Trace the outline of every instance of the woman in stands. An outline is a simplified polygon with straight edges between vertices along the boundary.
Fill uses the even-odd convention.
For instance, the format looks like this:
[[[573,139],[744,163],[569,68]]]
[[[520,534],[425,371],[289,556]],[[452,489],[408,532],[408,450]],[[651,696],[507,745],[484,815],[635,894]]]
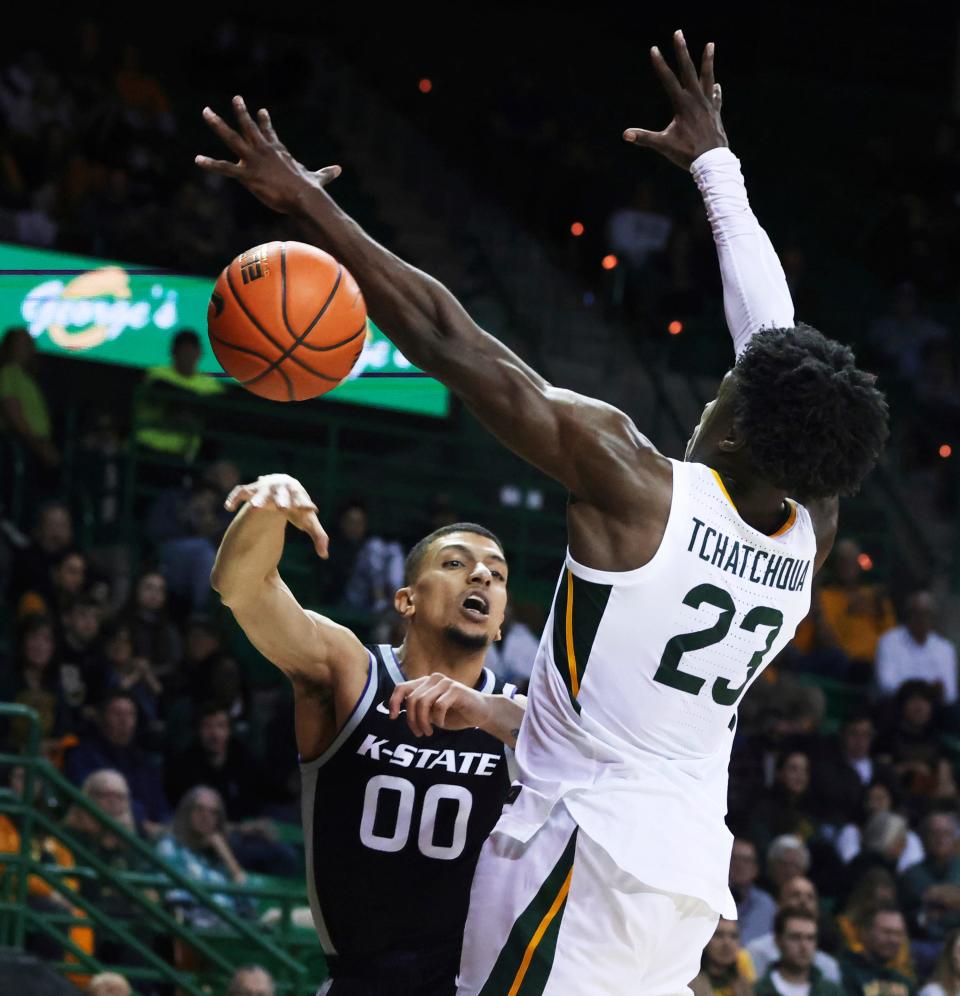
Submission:
[[[231,883],[242,885],[246,878],[226,839],[226,819],[223,801],[219,793],[205,786],[197,786],[186,793],[177,806],[170,833],[163,836],[157,843],[157,853],[180,872],[208,889]],[[205,926],[217,924],[220,919],[205,908],[197,905],[185,890],[173,890],[167,894],[167,901],[181,908],[195,926]],[[215,892],[212,897],[219,906],[243,916],[249,907],[240,897]]]

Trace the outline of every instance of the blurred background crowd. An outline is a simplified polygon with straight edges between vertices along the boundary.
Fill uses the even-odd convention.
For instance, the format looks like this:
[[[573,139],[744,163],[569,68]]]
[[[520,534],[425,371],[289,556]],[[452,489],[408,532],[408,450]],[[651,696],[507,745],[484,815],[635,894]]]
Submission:
[[[735,838],[730,876],[740,920],[721,923],[693,987],[698,994],[871,994],[960,994],[960,725],[951,549],[958,497],[954,453],[960,445],[960,131],[951,44],[929,50],[930,35],[956,36],[955,16],[939,10],[921,29],[893,32],[890,17],[867,25],[841,12],[831,27],[771,14],[764,45],[726,25],[717,51],[732,144],[743,160],[754,205],[779,251],[801,318],[852,343],[892,396],[895,435],[885,470],[948,554],[919,565],[847,528],[817,584],[810,614],[788,650],[769,666],[741,707],[731,771],[728,821]],[[240,249],[292,233],[246,195],[192,167],[195,152],[219,154],[198,119],[205,103],[223,109],[234,91],[270,108],[279,130],[310,166],[344,162],[336,193],[369,230],[389,243],[408,236],[387,182],[397,155],[441,161],[525,230],[575,294],[578,313],[625,327],[631,358],[651,369],[720,373],[726,347],[715,254],[700,202],[688,178],[617,144],[624,125],[656,126],[668,118],[644,63],[645,45],[670,37],[640,23],[618,34],[613,12],[585,28],[571,13],[521,7],[514,39],[480,22],[466,51],[440,45],[428,29],[398,46],[387,13],[382,34],[358,36],[344,13],[313,25],[322,44],[277,13],[267,22],[199,15],[193,32],[165,27],[135,38],[108,21],[80,19],[44,45],[0,42],[0,240],[213,276]],[[250,656],[208,585],[210,569],[228,519],[222,500],[246,474],[287,469],[250,466],[210,440],[211,415],[196,402],[232,392],[198,371],[197,333],[179,329],[168,365],[146,373],[94,369],[38,354],[26,329],[8,328],[0,346],[0,459],[23,461],[20,502],[0,479],[0,699],[29,705],[41,715],[44,754],[96,805],[185,875],[215,889],[256,875],[301,876],[302,843],[284,829],[298,820],[299,788],[289,692]],[[387,502],[358,490],[321,512],[332,538],[330,563],[307,565],[309,602],[379,642],[403,639],[391,607],[406,551],[425,531],[467,515],[486,521],[452,489],[419,494],[419,516],[396,517]],[[358,73],[382,110],[411,121],[422,144],[413,152],[384,147],[381,162],[354,161],[342,127],[326,130]],[[418,242],[413,261],[442,274],[467,300],[511,310],[488,245],[465,236],[460,270],[441,273],[457,243],[450,220],[451,245]],[[525,586],[489,663],[521,687],[529,675],[547,602]],[[42,800],[109,865],[134,869],[137,859],[85,809],[60,807],[56,798]],[[84,878],[75,887],[121,920],[135,916],[125,899]],[[202,929],[212,917],[174,889],[158,898]],[[563,44],[517,51],[546,16]],[[134,958],[120,940],[79,938],[105,960]],[[556,529],[553,560],[517,578],[549,585],[563,547]],[[29,727],[12,720],[1,733],[12,752],[27,748]],[[39,909],[65,900],[33,881],[28,900]],[[77,858],[40,836],[36,845],[65,867]],[[233,914],[255,915],[241,894],[217,894]],[[0,816],[0,851],[19,838],[16,822]],[[25,792],[23,768],[11,765],[6,778],[14,794]],[[522,339],[517,347],[537,358],[546,344]],[[85,406],[78,426],[64,412],[80,398]],[[689,25],[688,36],[706,42],[708,26]],[[489,492],[507,505],[499,478]],[[128,467],[138,454],[136,493]],[[462,412],[451,423],[469,437]]]

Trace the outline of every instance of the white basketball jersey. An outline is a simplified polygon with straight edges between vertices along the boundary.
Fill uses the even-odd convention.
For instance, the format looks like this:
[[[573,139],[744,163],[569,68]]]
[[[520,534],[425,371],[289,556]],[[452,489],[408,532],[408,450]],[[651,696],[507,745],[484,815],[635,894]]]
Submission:
[[[497,829],[526,841],[561,800],[582,829],[625,870],[650,887],[702,899],[724,917],[737,915],[727,884],[732,838],[725,824],[728,766],[740,700],[761,671],[787,644],[809,607],[817,543],[808,510],[793,502],[786,524],[770,537],[751,527],[739,516],[718,475],[705,465],[672,461],[673,492],[668,524],[658,552],[646,566],[627,572],[602,572],[580,565],[568,553],[534,666],[527,709],[516,752],[523,789],[506,809]]]

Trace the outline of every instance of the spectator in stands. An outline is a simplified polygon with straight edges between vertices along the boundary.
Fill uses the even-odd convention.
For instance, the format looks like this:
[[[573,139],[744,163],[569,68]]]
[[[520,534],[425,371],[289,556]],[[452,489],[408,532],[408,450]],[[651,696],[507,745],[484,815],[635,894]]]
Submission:
[[[922,351],[928,343],[943,342],[949,338],[949,332],[944,326],[923,314],[921,310],[916,286],[910,282],[902,282],[895,288],[891,313],[873,321],[868,334],[871,344],[883,355],[890,367],[906,380],[914,381],[920,376]]]
[[[67,724],[63,703],[60,697],[54,660],[56,648],[53,627],[48,617],[38,615],[28,617],[21,623],[17,635],[15,665],[12,671],[4,671],[1,676],[0,700],[9,701],[32,708],[37,712],[43,741],[51,741],[63,732]],[[10,722],[10,738],[12,746],[18,751],[24,750],[29,740],[31,723],[18,717]]]
[[[275,996],[275,986],[273,978],[267,970],[257,965],[245,965],[236,970],[228,986],[225,996]]]
[[[150,368],[147,372],[136,416],[139,427],[136,434],[137,445],[177,457],[187,462],[193,462],[201,450],[204,421],[201,409],[189,402],[199,397],[208,397],[223,394],[224,386],[215,378],[197,371],[202,350],[199,337],[192,329],[182,329],[172,340],[170,365]]]
[[[58,648],[59,679],[68,712],[69,730],[74,733],[85,732],[90,723],[95,720],[95,705],[102,696],[104,689],[102,650],[100,639],[101,611],[99,605],[89,598],[80,597],[63,616],[62,633]]]
[[[157,854],[187,877],[210,889],[231,882],[241,885],[246,881],[246,875],[233,853],[226,838],[226,817],[222,799],[215,790],[200,785],[188,791],[178,804],[170,832],[157,841]],[[167,901],[178,906],[195,926],[216,924],[220,919],[193,900],[185,890],[174,890],[167,894]],[[224,893],[214,893],[212,897],[217,905],[234,912],[245,913],[249,907],[237,897]]]
[[[220,501],[216,491],[202,483],[193,492],[181,510],[185,535],[165,541],[160,548],[161,571],[165,579],[171,598],[171,605],[180,607],[182,613],[201,613],[210,609],[212,597],[209,580],[215,558],[216,549],[223,532],[222,524],[218,516]]]
[[[155,734],[162,732],[163,725],[160,715],[160,698],[163,692],[163,686],[156,676],[149,659],[135,655],[131,627],[124,620],[116,620],[108,626],[104,638],[104,684],[106,688],[127,692],[136,704],[140,718],[150,733]]]
[[[776,903],[768,893],[755,884],[759,875],[759,863],[757,847],[751,839],[739,837],[734,840],[731,857],[729,885],[737,905],[737,921],[740,931],[741,944],[748,945],[756,938],[771,931],[776,910]]]
[[[857,822],[849,823],[841,828],[835,840],[835,847],[843,862],[849,864],[861,853],[864,827],[875,812],[894,812],[898,807],[894,805],[894,791],[889,782],[881,778],[874,781],[868,786],[864,795],[862,808]],[[909,827],[906,831],[906,844],[897,862],[897,871],[901,873],[908,867],[924,858],[924,850],[920,837]]]
[[[87,578],[87,565],[85,556],[77,550],[66,550],[56,558],[50,568],[48,583],[44,588],[25,592],[21,598],[18,607],[18,615],[45,613],[58,620],[62,620],[64,616],[84,592]]]
[[[873,677],[873,664],[880,636],[896,624],[891,601],[878,586],[864,583],[861,563],[862,549],[853,539],[837,541],[831,558],[832,582],[814,590],[810,614],[798,629],[794,644],[801,653],[812,655],[821,663],[818,669],[835,672],[841,660],[845,660],[845,678],[866,683]]]
[[[800,912],[813,919],[818,926],[818,941],[822,933],[819,924],[819,901],[817,891],[812,881],[803,876],[797,876],[784,883],[778,898],[779,904],[777,918],[786,912]],[[779,936],[773,922],[770,931],[746,945],[759,977],[775,966],[782,953]],[[824,979],[836,983],[840,982],[840,970],[836,959],[815,944],[812,963]]]
[[[0,436],[4,435],[20,443],[33,458],[43,483],[49,487],[54,482],[50,472],[59,467],[61,458],[53,439],[51,417],[41,388],[34,375],[37,362],[37,353],[33,338],[25,327],[15,327],[7,330],[0,345]]]
[[[748,836],[755,841],[759,849],[765,849],[773,839],[785,834],[791,834],[806,842],[815,836],[820,822],[814,814],[812,798],[810,792],[810,762],[807,754],[799,749],[782,752],[777,759],[774,784],[754,807]]]
[[[933,971],[928,982],[919,992],[919,996],[960,996],[960,929],[956,929],[949,934],[943,945]]]
[[[127,601],[130,585],[130,543],[123,533],[123,511],[127,478],[128,451],[120,432],[116,415],[110,409],[93,412],[75,457],[74,486],[84,506],[91,565],[110,580],[111,612],[116,611]]]
[[[83,911],[71,903],[69,897],[38,875],[29,875],[27,883],[27,907],[41,913],[68,914],[83,917]],[[77,865],[73,853],[55,837],[49,834],[38,822],[34,820],[30,851],[32,859],[62,869],[72,869]],[[0,814],[0,852],[15,853],[21,849],[20,817]],[[60,960],[64,953],[59,945],[43,933],[28,929],[27,950],[49,960]],[[22,800],[25,795],[25,774],[23,766],[15,765],[8,771],[8,787],[14,796]],[[70,939],[88,954],[93,948],[91,928],[76,924],[68,930]],[[70,876],[60,879],[67,892],[77,892],[79,882]],[[38,777],[34,782],[34,801],[38,798],[42,784]],[[0,864],[0,875],[4,876],[4,884],[7,889],[13,884],[5,874],[6,869]]]
[[[941,704],[952,705],[957,702],[957,654],[953,643],[933,631],[933,625],[936,614],[936,605],[931,592],[921,590],[911,594],[907,601],[905,622],[883,634],[879,641],[876,660],[876,681],[880,693],[892,697],[907,680],[920,680],[938,687]]]
[[[239,481],[239,471],[230,461],[218,461],[206,469],[199,482],[165,490],[158,497],[150,511],[147,526],[148,533],[159,547],[160,567],[168,588],[171,610],[179,617],[189,612],[203,612],[210,608],[211,593],[209,578],[218,545],[229,522],[223,503],[230,491]]]
[[[935,720],[936,688],[922,681],[909,680],[900,687],[896,699],[897,715],[893,725],[881,733],[877,745],[877,757],[892,765],[908,803],[918,807],[925,805],[932,799],[955,798],[957,793],[952,768],[943,753]]]
[[[842,937],[844,951],[863,953],[865,946],[865,938],[869,931],[874,911],[878,908],[889,907],[899,908],[897,902],[897,886],[893,874],[881,867],[876,867],[867,871],[855,885],[836,921]],[[891,963],[894,969],[906,975],[913,975],[909,938],[904,934],[900,946]]]
[[[154,872],[148,860],[107,827],[95,813],[75,804],[67,813],[63,824],[82,847],[81,856],[88,852],[115,874]],[[84,796],[100,811],[136,837],[137,833],[129,787],[123,775],[111,768],[92,771],[85,779],[81,787]],[[114,886],[109,878],[97,876],[82,879],[80,886],[81,895],[112,920],[149,937],[140,906],[126,894]],[[96,955],[101,961],[128,964],[142,964],[140,956],[128,948],[118,935],[101,928],[96,935]],[[155,891],[146,889],[145,898],[155,902],[158,898]]]
[[[228,842],[241,865],[250,870],[295,877],[300,871],[300,862],[292,849],[276,840],[276,828],[263,815],[265,803],[278,798],[277,789],[258,761],[239,740],[232,736],[230,715],[219,702],[205,704],[198,712],[196,737],[192,744],[167,763],[166,792],[170,799],[179,799],[190,789],[199,785],[206,785],[218,791],[224,802],[227,818],[233,826],[228,833]]]
[[[805,996],[842,996],[837,981],[827,979],[815,963],[818,935],[817,916],[805,909],[786,907],[777,912],[774,929],[779,958],[763,976],[754,988],[755,996],[796,996],[799,992]]]
[[[331,560],[324,565],[323,598],[353,611],[373,615],[392,605],[395,591],[403,585],[403,551],[399,543],[368,533],[368,510],[359,499],[352,499],[342,508],[338,517],[336,530],[330,541]]]
[[[667,248],[673,227],[673,219],[655,208],[655,192],[649,181],[643,181],[637,185],[630,203],[616,209],[611,215],[607,224],[608,247],[623,261],[626,284],[624,288],[625,308],[629,313],[638,313],[644,305],[650,306],[654,275],[654,263]]]
[[[879,906],[870,913],[865,923],[862,951],[846,951],[841,959],[841,970],[844,989],[849,994],[882,993],[886,996],[912,996],[914,989],[911,977],[893,966],[907,941],[906,927],[903,915],[896,906]]]
[[[906,846],[908,822],[902,815],[888,811],[879,811],[872,814],[864,826],[861,849],[858,855],[846,866],[844,878],[845,895],[851,891],[866,873],[876,868],[882,869],[892,877],[896,877],[899,860]]]
[[[162,682],[174,674],[182,654],[182,641],[179,631],[168,615],[166,601],[166,581],[158,570],[146,570],[139,578],[130,604],[124,615],[132,629],[135,655],[148,659],[157,678]]]
[[[62,555],[74,547],[74,533],[73,520],[68,506],[60,500],[50,500],[41,504],[38,509],[29,544],[17,552],[15,560],[13,594],[17,597],[30,590],[45,592],[49,590],[51,569]]]
[[[901,893],[905,912],[912,927],[921,938],[941,941],[953,930],[960,927],[960,857],[958,853],[958,820],[954,812],[932,812],[925,817],[922,826],[925,859],[907,869],[901,879]]]
[[[87,996],[131,996],[132,992],[130,985],[123,976],[114,972],[103,972],[93,977],[87,989]]]
[[[773,839],[766,851],[765,878],[773,893],[778,896],[786,881],[797,876],[805,876],[810,869],[811,859],[809,850],[800,838],[790,834],[785,834]]]
[[[169,815],[169,810],[163,790],[161,766],[144,752],[136,742],[138,722],[136,704],[129,694],[121,691],[115,691],[108,694],[100,707],[99,730],[82,738],[78,746],[70,752],[67,764],[67,776],[76,784],[81,784],[91,772],[106,768],[118,770],[124,777],[129,787],[136,819],[148,835],[155,836]]]
[[[701,962],[701,973],[691,982],[690,987],[695,996],[751,996],[756,975],[750,956],[741,946],[737,922],[721,918],[713,936],[704,949]]]
[[[812,789],[817,811],[823,821],[835,827],[854,822],[860,815],[865,790],[880,771],[870,755],[875,736],[874,721],[865,713],[855,713],[843,722],[838,740],[830,742],[820,753],[813,768]]]

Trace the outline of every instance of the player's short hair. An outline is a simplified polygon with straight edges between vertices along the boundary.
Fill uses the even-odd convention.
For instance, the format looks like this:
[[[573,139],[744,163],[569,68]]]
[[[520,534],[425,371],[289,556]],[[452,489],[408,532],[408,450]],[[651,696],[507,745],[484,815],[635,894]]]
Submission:
[[[808,911],[798,907],[786,907],[777,911],[774,920],[774,935],[781,938],[786,930],[787,922],[794,919],[801,919],[812,923],[816,926],[818,923],[817,917]]]
[[[763,479],[805,500],[855,494],[879,457],[888,434],[888,405],[873,376],[857,367],[852,349],[801,323],[794,328],[764,329],[754,335],[733,368],[738,389],[734,405],[734,421],[746,440],[755,470]]]
[[[458,522],[438,528],[417,542],[407,555],[405,562],[404,576],[405,584],[412,584],[417,578],[428,550],[432,543],[437,539],[452,533],[463,532],[473,533],[492,539],[504,554],[504,547],[499,538],[490,530],[475,523],[465,522]]]

